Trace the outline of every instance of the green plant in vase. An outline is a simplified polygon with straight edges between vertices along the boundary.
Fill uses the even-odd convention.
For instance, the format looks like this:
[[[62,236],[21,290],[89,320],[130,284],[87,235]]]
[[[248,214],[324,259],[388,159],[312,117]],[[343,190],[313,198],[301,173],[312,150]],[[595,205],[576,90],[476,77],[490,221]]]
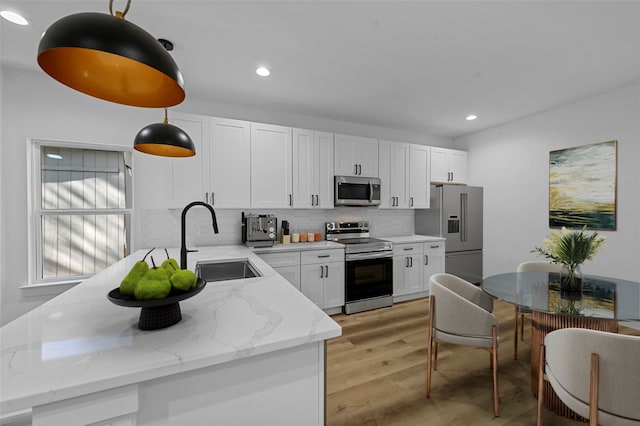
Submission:
[[[549,259],[552,263],[561,264],[563,268],[561,276],[561,286],[570,291],[577,291],[581,289],[582,280],[579,266],[587,260],[591,260],[603,246],[606,238],[594,232],[590,235],[586,234],[586,225],[580,230],[570,230],[564,227],[559,232],[555,231],[551,231],[548,237],[542,240],[546,248],[535,247],[532,251]]]

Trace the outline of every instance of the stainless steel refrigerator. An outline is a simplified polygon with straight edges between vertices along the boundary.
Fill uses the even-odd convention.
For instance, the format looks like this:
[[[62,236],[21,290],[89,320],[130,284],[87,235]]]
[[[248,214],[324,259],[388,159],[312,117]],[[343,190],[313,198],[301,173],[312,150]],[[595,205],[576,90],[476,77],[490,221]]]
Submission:
[[[431,189],[430,209],[415,210],[415,234],[446,237],[445,250],[445,272],[453,274],[475,284],[481,283],[482,277],[483,215],[483,188],[459,185],[433,185]]]

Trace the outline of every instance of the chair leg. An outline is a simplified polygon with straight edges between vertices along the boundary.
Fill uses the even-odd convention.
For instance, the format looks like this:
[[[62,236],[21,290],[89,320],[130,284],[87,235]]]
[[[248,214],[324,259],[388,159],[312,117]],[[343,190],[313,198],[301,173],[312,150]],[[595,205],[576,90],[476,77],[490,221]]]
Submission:
[[[435,300],[434,296],[429,296],[429,307],[428,334],[428,342],[427,353],[428,357],[427,364],[426,391],[426,397],[430,398],[431,381],[432,369],[433,365],[432,361],[433,341],[433,324],[434,318],[433,318],[435,306]]]
[[[523,314],[521,314],[520,325],[520,340],[524,340],[524,321],[525,315]]]
[[[497,327],[493,325],[492,330],[492,352],[493,374],[493,388],[494,414],[497,418],[499,415],[499,403],[498,380],[498,340]]]
[[[518,318],[519,314],[517,305],[516,307],[515,305],[514,322],[514,360],[517,360],[518,342]]]
[[[544,376],[545,354],[545,348],[544,344],[540,346],[538,369],[538,380],[537,413],[537,417],[536,426],[542,426],[542,408],[544,396],[543,397],[544,381]]]
[[[589,426],[598,426],[598,397],[599,375],[599,357],[597,353],[592,353],[591,356],[590,387],[589,406]]]
[[[433,364],[434,368],[432,369],[437,370],[438,349],[438,343],[436,340],[434,343],[434,347]]]

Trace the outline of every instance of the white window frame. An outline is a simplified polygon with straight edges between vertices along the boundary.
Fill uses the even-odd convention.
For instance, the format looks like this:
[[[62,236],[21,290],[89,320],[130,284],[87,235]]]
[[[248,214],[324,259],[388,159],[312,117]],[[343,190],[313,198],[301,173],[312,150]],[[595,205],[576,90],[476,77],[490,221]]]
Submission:
[[[124,152],[127,166],[133,167],[133,150],[127,146],[65,141],[37,138],[27,138],[27,165],[28,219],[28,284],[22,288],[49,286],[57,286],[75,284],[83,281],[92,275],[73,276],[68,279],[58,277],[46,279],[39,278],[43,267],[41,223],[42,214],[41,161],[41,146],[53,147]],[[134,218],[133,197],[134,181],[131,175],[129,189],[131,196],[131,202],[129,208],[115,209],[111,212],[126,214],[130,219],[127,227],[128,231],[127,239],[129,244],[126,250],[128,254],[133,243],[133,222]],[[109,210],[101,210],[101,213],[109,213]]]

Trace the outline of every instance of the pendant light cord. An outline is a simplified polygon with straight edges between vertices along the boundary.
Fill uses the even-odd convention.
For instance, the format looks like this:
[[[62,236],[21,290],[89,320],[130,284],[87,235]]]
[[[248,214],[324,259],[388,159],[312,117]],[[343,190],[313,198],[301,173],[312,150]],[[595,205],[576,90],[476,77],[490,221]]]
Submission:
[[[131,1],[132,0],[127,0],[127,4],[124,10],[125,11],[116,11],[116,16],[122,19],[124,19],[124,18],[130,7]],[[109,5],[109,9],[110,13],[112,16],[114,15],[113,10],[113,0],[110,0]]]
[[[164,108],[165,114],[164,120],[164,124],[167,125],[168,123],[168,115],[167,108]]]

